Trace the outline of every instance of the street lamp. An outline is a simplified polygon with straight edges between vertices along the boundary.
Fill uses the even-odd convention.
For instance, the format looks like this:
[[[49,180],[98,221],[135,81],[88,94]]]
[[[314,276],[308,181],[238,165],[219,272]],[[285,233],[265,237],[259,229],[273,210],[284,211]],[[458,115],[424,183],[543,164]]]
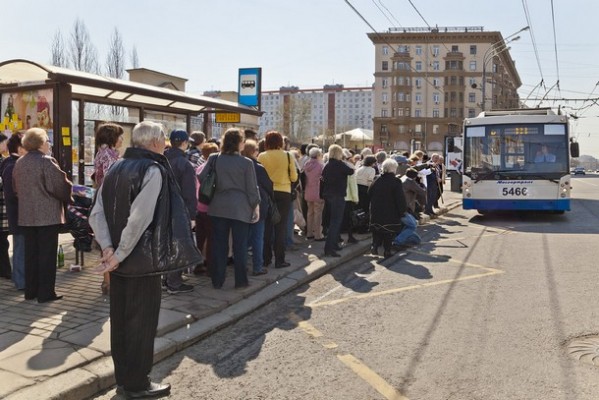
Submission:
[[[531,29],[527,26],[510,35],[503,39],[492,44],[489,49],[487,49],[483,55],[482,87],[482,101],[481,106],[483,113],[486,108],[486,66],[489,60],[491,60],[496,56],[511,49],[506,45],[521,38],[520,36],[515,36],[522,32]]]

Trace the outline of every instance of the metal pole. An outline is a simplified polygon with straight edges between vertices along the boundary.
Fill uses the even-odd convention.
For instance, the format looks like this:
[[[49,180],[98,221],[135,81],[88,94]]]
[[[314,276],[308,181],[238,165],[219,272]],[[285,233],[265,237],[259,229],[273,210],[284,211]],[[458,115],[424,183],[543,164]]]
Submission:
[[[482,104],[481,102],[482,107],[481,107],[483,112],[485,111],[486,93],[486,61],[483,56],[483,63],[482,82]]]

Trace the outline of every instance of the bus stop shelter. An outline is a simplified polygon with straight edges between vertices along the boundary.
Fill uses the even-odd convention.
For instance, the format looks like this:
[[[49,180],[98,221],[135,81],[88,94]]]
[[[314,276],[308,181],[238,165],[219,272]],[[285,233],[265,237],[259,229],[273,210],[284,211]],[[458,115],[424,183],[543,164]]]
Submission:
[[[124,108],[137,116],[135,123],[143,121],[150,113],[161,113],[182,116],[189,132],[192,117],[203,115],[206,122],[210,114],[220,112],[236,113],[259,116],[263,113],[258,109],[232,102],[209,97],[189,94],[185,92],[53,66],[22,59],[0,62],[0,127],[5,135],[9,135],[15,131],[32,127],[40,127],[47,130],[53,145],[53,154],[62,168],[71,178],[76,175],[78,184],[85,184],[86,144],[84,130],[90,104]]]

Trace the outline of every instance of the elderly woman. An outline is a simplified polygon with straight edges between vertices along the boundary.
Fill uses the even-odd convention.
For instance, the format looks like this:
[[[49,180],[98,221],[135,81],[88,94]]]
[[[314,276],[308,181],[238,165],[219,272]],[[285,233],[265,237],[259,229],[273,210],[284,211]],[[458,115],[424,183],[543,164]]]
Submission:
[[[55,292],[56,265],[59,229],[60,225],[65,223],[64,205],[71,200],[72,183],[68,180],[66,175],[59,167],[55,159],[50,156],[50,147],[46,131],[39,128],[32,128],[27,130],[22,140],[22,144],[27,153],[16,162],[13,173],[13,186],[18,198],[18,224],[22,229],[25,239],[25,299],[29,300],[37,298],[38,304],[61,299]]]
[[[9,232],[12,234],[13,244],[13,256],[12,260],[13,264],[12,278],[17,290],[24,290],[25,286],[25,262],[24,235],[18,225],[18,200],[13,187],[13,173],[14,167],[18,159],[26,153],[22,146],[21,139],[25,131],[20,131],[13,134],[8,141],[7,148],[10,156],[2,161],[0,165],[0,176],[2,179],[4,196],[8,221]]]
[[[324,206],[324,201],[320,196],[320,180],[324,166],[322,159],[322,153],[321,149],[314,147],[309,150],[309,159],[305,162],[304,167],[305,180],[304,197],[307,203],[307,230],[306,235],[307,239],[313,239],[316,241],[324,241],[324,237],[322,231],[322,217]]]
[[[347,193],[347,188],[348,176],[354,175],[354,169],[350,167],[343,162],[343,149],[338,145],[331,145],[329,149],[329,162],[324,166],[322,175],[323,185],[322,197],[325,199],[329,213],[329,222],[328,233],[325,244],[324,255],[331,257],[341,257],[336,251],[340,250],[339,244],[340,240],[340,232],[344,214],[345,204],[345,197]]]
[[[264,248],[264,266],[270,265],[272,261],[273,245],[273,230],[274,232],[274,242],[275,268],[281,268],[291,266],[285,259],[285,244],[289,212],[291,212],[292,197],[291,194],[291,183],[298,181],[298,176],[294,158],[285,151],[283,149],[284,144],[282,135],[276,131],[268,131],[265,136],[265,151],[258,156],[258,160],[265,168],[273,184],[275,203],[281,217],[279,222],[274,225],[274,230],[272,224],[268,219],[265,227]]]
[[[120,125],[112,123],[105,123],[98,126],[95,135],[96,154],[94,160],[94,172],[93,177],[96,187],[100,187],[108,170],[120,157],[118,150],[122,145],[124,130]],[[102,294],[106,295],[109,293],[110,275],[107,271],[104,275],[101,287]]]
[[[260,196],[253,162],[239,154],[244,147],[244,137],[241,129],[231,128],[224,133],[220,154],[211,154],[199,178],[201,182],[213,167],[216,173],[216,188],[208,210],[213,229],[212,282],[214,288],[219,289],[224,285],[228,251],[229,235],[230,231],[232,235],[235,276],[235,288],[241,288],[249,286],[246,268],[250,225],[259,221],[259,212]]]
[[[391,250],[392,240],[402,230],[402,224],[401,219],[407,210],[406,201],[401,180],[396,177],[397,163],[394,159],[386,159],[382,165],[382,174],[371,186],[368,191],[370,202],[370,218],[371,230],[373,235],[372,254],[378,254],[378,247],[382,244],[384,248],[384,258],[392,256]]]
[[[199,265],[194,268],[194,274],[198,275],[205,274],[208,276],[212,276],[212,268],[210,261],[212,258],[212,248],[213,244],[212,233],[212,226],[210,218],[208,214],[209,205],[203,203],[198,200],[197,207],[197,213],[195,218],[196,224],[196,243],[198,248],[205,256],[203,265]],[[204,143],[200,148],[202,159],[207,160],[211,154],[220,152],[217,144],[213,143]],[[198,178],[206,165],[205,160],[195,170],[196,175]],[[197,184],[199,191],[199,180]]]
[[[5,197],[6,197],[5,190],[1,184],[0,187],[0,277],[8,279],[12,279],[11,267],[9,253],[9,244],[8,237],[10,232]],[[8,138],[5,134],[0,134],[0,162],[4,161],[3,153],[6,153]]]
[[[258,145],[256,141],[252,140],[246,140],[242,151],[242,155],[252,160],[255,170],[261,200],[260,205],[260,216],[259,220],[250,226],[250,235],[249,242],[252,248],[252,261],[253,263],[252,276],[264,275],[268,272],[264,265],[263,253],[264,243],[264,231],[266,218],[270,209],[270,203],[273,196],[273,185],[264,167],[257,161],[258,149]]]

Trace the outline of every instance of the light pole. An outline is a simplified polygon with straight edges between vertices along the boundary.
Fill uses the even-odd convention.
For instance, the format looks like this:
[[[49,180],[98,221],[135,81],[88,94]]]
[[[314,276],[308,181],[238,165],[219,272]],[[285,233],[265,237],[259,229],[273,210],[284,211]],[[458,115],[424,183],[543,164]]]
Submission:
[[[520,36],[515,36],[522,32],[531,29],[527,26],[510,35],[503,39],[492,44],[489,49],[487,49],[483,55],[482,87],[482,97],[481,108],[483,112],[486,110],[486,66],[489,60],[492,60],[494,56],[498,55],[504,52],[509,50],[507,44],[520,39]]]

